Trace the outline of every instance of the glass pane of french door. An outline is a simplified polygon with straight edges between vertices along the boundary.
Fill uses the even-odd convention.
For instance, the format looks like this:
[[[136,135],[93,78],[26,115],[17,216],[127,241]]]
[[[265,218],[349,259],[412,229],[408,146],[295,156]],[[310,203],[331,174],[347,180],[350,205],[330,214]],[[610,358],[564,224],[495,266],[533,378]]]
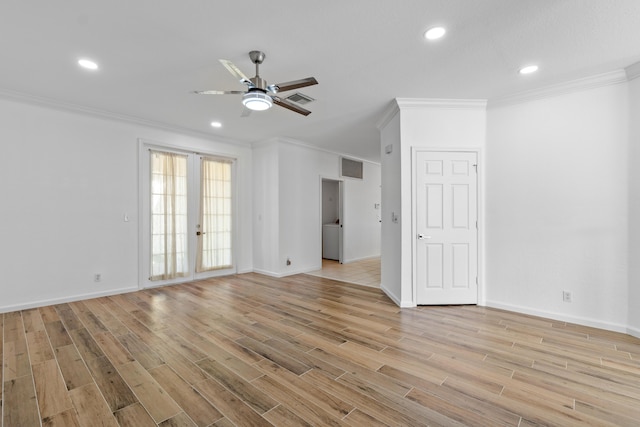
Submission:
[[[197,233],[198,241],[196,271],[201,272],[233,268],[232,259],[232,164],[229,160],[202,157],[200,168],[201,172],[200,183],[201,188],[199,229]]]
[[[189,272],[188,257],[188,202],[187,191],[188,177],[187,172],[188,156],[168,152],[150,151],[150,192],[151,200],[150,204],[151,228],[150,280],[154,281],[171,279],[188,276]]]

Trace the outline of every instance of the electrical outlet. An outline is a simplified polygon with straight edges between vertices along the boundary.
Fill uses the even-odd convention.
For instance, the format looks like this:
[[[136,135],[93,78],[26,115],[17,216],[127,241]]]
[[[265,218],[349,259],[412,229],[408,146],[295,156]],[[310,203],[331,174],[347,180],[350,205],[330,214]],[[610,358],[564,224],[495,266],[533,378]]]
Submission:
[[[101,282],[101,273],[95,273],[94,276],[94,282]]]
[[[563,302],[571,303],[572,301],[572,295],[571,291],[563,291]]]

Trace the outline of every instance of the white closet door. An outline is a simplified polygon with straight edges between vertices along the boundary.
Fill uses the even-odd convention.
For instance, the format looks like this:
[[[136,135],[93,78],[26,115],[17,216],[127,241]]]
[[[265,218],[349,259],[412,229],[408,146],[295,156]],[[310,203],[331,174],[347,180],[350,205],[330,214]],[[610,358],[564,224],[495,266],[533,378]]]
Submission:
[[[417,305],[464,304],[476,304],[478,296],[478,269],[477,192],[477,152],[448,152],[416,151],[414,183],[416,189],[415,212],[416,223],[414,262],[416,274],[414,278],[417,294]]]

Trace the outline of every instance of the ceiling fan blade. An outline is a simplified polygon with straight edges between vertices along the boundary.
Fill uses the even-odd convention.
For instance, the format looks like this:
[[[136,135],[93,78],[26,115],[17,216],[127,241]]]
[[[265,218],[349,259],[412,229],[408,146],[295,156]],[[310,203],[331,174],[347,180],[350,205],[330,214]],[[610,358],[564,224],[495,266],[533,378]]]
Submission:
[[[287,100],[278,97],[272,96],[273,103],[280,106],[300,114],[307,116],[312,112],[305,109]]]
[[[234,64],[230,61],[222,59],[219,60],[226,69],[235,77],[239,79],[241,83],[245,84],[253,88],[253,84],[247,76]]]
[[[295,89],[313,85],[318,84],[317,80],[313,77],[307,77],[309,78],[302,79],[281,83],[276,84],[270,86],[275,89],[274,92],[282,92]]]
[[[207,90],[203,91],[194,91],[193,93],[197,94],[206,95],[216,95],[235,94],[244,94],[247,92],[243,91],[228,91],[210,90]]]

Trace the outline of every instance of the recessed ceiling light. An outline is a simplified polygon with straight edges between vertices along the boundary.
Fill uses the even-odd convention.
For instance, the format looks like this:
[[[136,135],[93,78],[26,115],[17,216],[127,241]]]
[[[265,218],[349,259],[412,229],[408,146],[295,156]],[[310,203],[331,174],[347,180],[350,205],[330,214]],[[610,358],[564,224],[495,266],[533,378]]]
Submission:
[[[222,123],[217,121],[214,121],[210,123],[211,126],[215,128],[219,128],[222,127]]]
[[[535,72],[538,70],[538,66],[536,65],[531,65],[521,68],[519,71],[520,74],[530,74]]]
[[[426,39],[431,40],[435,40],[440,38],[443,37],[447,30],[443,27],[434,27],[426,31],[424,35]]]
[[[82,67],[86,69],[93,70],[97,70],[99,66],[95,62],[88,59],[78,59],[78,64]]]

